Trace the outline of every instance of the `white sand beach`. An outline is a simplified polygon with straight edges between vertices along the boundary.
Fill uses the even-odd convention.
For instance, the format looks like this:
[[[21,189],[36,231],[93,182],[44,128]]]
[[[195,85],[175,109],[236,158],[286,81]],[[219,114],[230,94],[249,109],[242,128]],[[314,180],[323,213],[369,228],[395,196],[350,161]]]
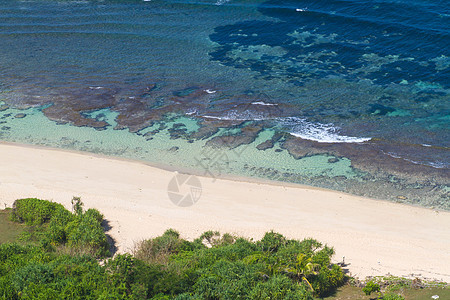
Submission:
[[[111,228],[108,233],[115,239],[119,252],[129,251],[137,241],[159,235],[169,228],[177,229],[185,239],[194,239],[207,230],[216,230],[259,239],[265,232],[273,229],[291,238],[301,239],[311,237],[335,247],[335,262],[341,261],[344,256],[351,274],[360,278],[371,275],[392,275],[415,276],[450,281],[450,212],[445,212],[364,198],[337,192],[292,185],[286,186],[264,183],[248,182],[198,177],[202,186],[200,201],[189,207],[178,207],[171,202],[168,196],[168,185],[175,173],[150,166],[143,163],[74,152],[3,143],[0,147],[0,207],[11,207],[15,199],[27,197],[36,197],[61,203],[70,209],[72,196],[80,196],[86,207],[98,208],[108,221]]]

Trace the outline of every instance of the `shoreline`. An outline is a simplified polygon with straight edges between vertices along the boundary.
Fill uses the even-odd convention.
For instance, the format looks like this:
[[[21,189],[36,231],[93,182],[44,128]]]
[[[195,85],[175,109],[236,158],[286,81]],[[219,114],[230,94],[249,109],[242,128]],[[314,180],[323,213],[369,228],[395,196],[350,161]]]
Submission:
[[[335,251],[334,262],[340,262],[344,256],[350,272],[353,276],[361,278],[388,274],[428,278],[450,282],[450,262],[446,263],[450,246],[450,212],[360,197],[340,192],[290,183],[272,182],[256,179],[198,177],[202,186],[202,195],[195,205],[183,208],[175,205],[169,200],[167,189],[176,169],[169,170],[140,161],[79,151],[4,142],[0,142],[0,204],[10,207],[15,199],[29,197],[36,197],[61,203],[70,209],[72,196],[80,196],[87,208],[96,208],[103,213],[111,228],[107,233],[115,240],[119,252],[131,251],[135,242],[162,234],[167,228],[177,229],[183,238],[192,239],[209,230],[232,233],[246,237],[260,239],[265,232],[274,229],[289,238],[301,239],[311,237],[334,247]]]
[[[206,173],[194,168],[182,167],[161,163],[147,162],[149,161],[130,158],[74,149],[46,146],[16,142],[4,141],[0,141],[0,147],[4,145],[9,146],[14,146],[27,148],[69,153],[91,156],[95,158],[103,159],[107,159],[140,164],[153,168],[169,172],[174,172],[192,175],[215,181],[218,180],[236,181],[246,183],[261,184],[266,185],[315,190],[340,194],[347,196],[358,197],[375,201],[388,203],[392,203],[405,206],[425,209],[437,212],[450,212],[450,211],[439,207],[434,207],[424,206],[408,202],[397,202],[390,200],[379,198],[374,198],[366,197],[351,193],[322,187],[286,181],[278,181],[257,177],[240,176],[233,174],[221,174],[220,177],[215,177],[207,176]]]

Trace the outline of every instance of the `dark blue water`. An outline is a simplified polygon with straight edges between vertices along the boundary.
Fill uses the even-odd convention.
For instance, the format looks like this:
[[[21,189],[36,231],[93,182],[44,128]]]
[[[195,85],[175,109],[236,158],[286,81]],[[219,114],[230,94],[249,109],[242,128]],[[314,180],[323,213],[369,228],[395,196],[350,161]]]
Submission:
[[[47,0],[27,1],[1,0],[0,8],[0,109],[37,107],[48,118],[58,123],[84,127],[126,129],[138,135],[149,126],[166,121],[169,115],[186,116],[197,121],[201,129],[195,134],[187,134],[174,127],[171,138],[206,142],[214,146],[224,146],[217,130],[226,128],[238,133],[229,148],[251,144],[267,130],[277,133],[257,150],[278,149],[289,153],[295,159],[322,154],[351,159],[353,169],[363,172],[366,180],[372,182],[384,181],[401,190],[419,186],[424,194],[435,191],[440,203],[448,201],[450,160],[450,7],[447,1],[358,1],[354,0],[266,1],[205,0],[201,1],[53,1]],[[114,125],[90,114],[104,108],[115,114]],[[285,180],[329,187],[319,179],[298,179]],[[6,134],[10,127],[5,122],[3,140],[14,140]]]

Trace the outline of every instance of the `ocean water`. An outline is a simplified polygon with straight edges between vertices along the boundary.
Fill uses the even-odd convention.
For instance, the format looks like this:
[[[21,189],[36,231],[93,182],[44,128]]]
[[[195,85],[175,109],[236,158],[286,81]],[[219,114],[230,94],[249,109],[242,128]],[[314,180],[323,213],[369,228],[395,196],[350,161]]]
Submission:
[[[0,140],[80,150],[142,160],[156,165],[182,169],[210,177],[241,176],[305,184],[383,199],[450,210],[450,9],[446,1],[408,0],[382,0],[238,1],[234,0],[164,1],[105,0],[101,1],[39,0],[31,1],[1,0],[0,5]]]

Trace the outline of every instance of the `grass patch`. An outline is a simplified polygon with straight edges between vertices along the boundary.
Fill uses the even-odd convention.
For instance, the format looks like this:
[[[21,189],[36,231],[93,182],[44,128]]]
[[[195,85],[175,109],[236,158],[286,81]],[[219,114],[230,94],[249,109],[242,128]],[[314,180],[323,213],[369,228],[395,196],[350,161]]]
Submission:
[[[361,288],[355,286],[349,285],[345,285],[345,286],[338,288],[335,294],[329,297],[323,298],[319,298],[321,299],[334,300],[346,300],[350,299],[355,300],[368,300],[374,297],[369,296],[366,296],[362,290]]]
[[[10,220],[11,214],[11,209],[7,209],[3,210],[0,210],[0,244],[7,243],[16,242],[18,239],[20,234],[25,231],[25,226],[21,224],[19,224]]]
[[[438,300],[445,299],[450,299],[450,287],[430,287],[420,288],[402,287],[404,288],[395,289],[395,293],[403,296],[405,300],[430,300],[432,296],[437,295],[439,296]],[[335,294],[329,297],[321,298],[317,299],[334,300],[362,300],[381,299],[373,294],[369,296],[365,295],[361,288],[348,284],[339,288],[338,288]]]
[[[440,288],[435,288],[437,287],[433,288],[418,289],[406,289],[403,293],[403,294],[407,300],[430,300],[433,295],[437,295],[439,296],[439,300],[444,299],[450,299],[450,287]]]

